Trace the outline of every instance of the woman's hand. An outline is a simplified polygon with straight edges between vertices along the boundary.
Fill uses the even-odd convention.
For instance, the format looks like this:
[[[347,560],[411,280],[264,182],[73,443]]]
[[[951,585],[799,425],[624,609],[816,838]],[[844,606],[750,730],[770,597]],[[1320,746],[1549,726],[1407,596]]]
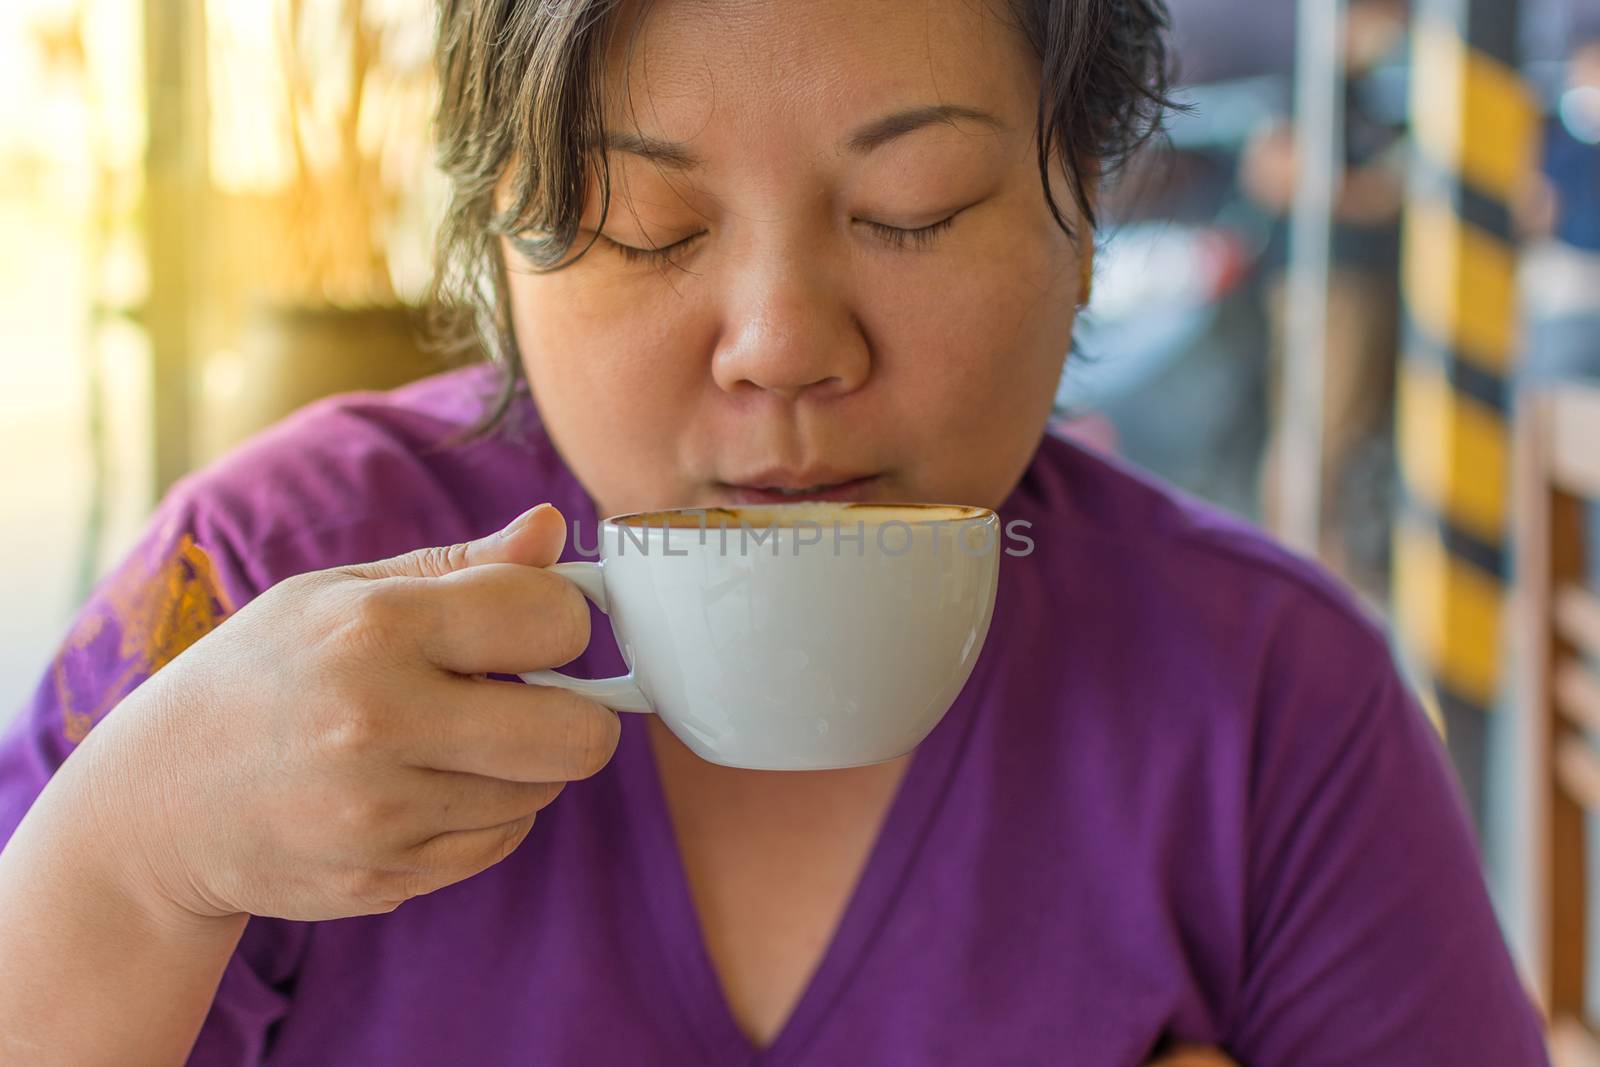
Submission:
[[[386,912],[408,899],[469,877],[508,856],[567,781],[593,775],[610,760],[620,729],[612,711],[560,689],[490,681],[481,676],[559,666],[581,653],[589,638],[589,609],[575,586],[543,569],[560,558],[566,522],[554,508],[542,505],[499,534],[465,545],[416,552],[383,562],[304,575],[277,584],[169,664],[91,732],[74,759],[78,815],[90,808],[98,845],[116,850],[117,868],[146,899],[200,917],[246,913],[310,920]]]

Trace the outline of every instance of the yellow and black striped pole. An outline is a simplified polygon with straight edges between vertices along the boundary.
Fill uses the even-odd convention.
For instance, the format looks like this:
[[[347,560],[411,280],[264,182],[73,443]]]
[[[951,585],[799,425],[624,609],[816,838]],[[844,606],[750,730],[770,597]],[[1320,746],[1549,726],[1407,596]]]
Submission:
[[[1537,129],[1532,94],[1518,72],[1518,0],[1416,0],[1410,103],[1415,150],[1404,237],[1405,348],[1398,380],[1397,437],[1405,504],[1396,526],[1393,593],[1398,629],[1412,663],[1427,676],[1469,796],[1483,798],[1485,714],[1497,701],[1502,669],[1501,622],[1509,573],[1509,432],[1511,377],[1518,346],[1516,264],[1510,206],[1532,164]]]

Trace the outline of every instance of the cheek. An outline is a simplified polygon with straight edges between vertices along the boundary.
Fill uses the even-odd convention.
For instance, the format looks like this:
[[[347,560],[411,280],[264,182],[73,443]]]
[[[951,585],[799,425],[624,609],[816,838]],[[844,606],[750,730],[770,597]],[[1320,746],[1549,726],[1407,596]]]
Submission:
[[[514,323],[532,389],[543,398],[593,410],[599,405],[606,415],[628,417],[629,425],[667,423],[678,415],[675,404],[692,396],[697,386],[689,362],[663,358],[662,343],[667,337],[678,350],[688,341],[681,303],[649,293],[649,287],[613,284],[608,278],[575,270],[537,277],[513,275],[510,280]]]
[[[1079,261],[1070,241],[1058,231],[1055,239],[1046,232],[1023,241],[1007,240],[998,232],[919,272],[906,272],[875,306],[865,321],[875,330],[897,392],[917,399],[917,416],[945,426],[993,425],[992,413],[1034,411],[1047,415],[1070,343],[1080,280]]]
[[[606,514],[673,505],[680,490],[686,427],[693,426],[694,399],[702,385],[690,361],[670,359],[662,349],[665,338],[681,339],[684,326],[672,320],[670,309],[641,306],[638,287],[629,287],[625,300],[620,288],[577,273],[511,278],[512,319],[528,381],[544,425],[566,461]]]

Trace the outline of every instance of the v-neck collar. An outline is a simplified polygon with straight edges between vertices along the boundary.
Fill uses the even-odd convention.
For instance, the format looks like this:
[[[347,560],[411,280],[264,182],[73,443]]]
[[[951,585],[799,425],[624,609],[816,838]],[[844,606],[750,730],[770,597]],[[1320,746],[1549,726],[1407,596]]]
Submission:
[[[738,1026],[714,968],[688,880],[643,716],[627,716],[616,757],[640,877],[639,891],[657,937],[664,978],[698,1044],[712,1064],[760,1064],[771,1067],[795,1061],[841,999],[903,887],[930,829],[969,735],[987,679],[983,655],[949,712],[916,751],[897,788],[854,888],[822,956],[790,1014],[766,1049],[755,1046]]]

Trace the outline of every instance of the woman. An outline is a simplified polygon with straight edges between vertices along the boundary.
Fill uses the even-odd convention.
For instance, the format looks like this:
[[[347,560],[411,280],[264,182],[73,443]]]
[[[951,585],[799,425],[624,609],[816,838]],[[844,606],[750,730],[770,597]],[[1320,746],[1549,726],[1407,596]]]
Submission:
[[[441,279],[501,361],[399,390],[320,403],[170,494],[143,544],[80,616],[29,712],[0,752],[7,850],[0,856],[0,1030],[20,1061],[201,1063],[1134,1064],[1204,1046],[1252,1064],[1542,1063],[1537,1024],[1500,942],[1441,747],[1396,676],[1381,635],[1324,576],[1249,531],[1043,432],[1089,272],[1095,180],[1149,130],[1163,97],[1163,12],[1157,0],[603,4],[454,0],[442,10],[439,139],[453,190]],[[978,503],[1030,522],[1034,553],[1006,561],[989,643],[961,698],[913,757],[855,770],[783,775],[703,764],[649,717],[618,717],[566,693],[486,678],[577,661],[573,673],[613,674],[620,657],[570,585],[544,571],[608,513],[790,496]]]

